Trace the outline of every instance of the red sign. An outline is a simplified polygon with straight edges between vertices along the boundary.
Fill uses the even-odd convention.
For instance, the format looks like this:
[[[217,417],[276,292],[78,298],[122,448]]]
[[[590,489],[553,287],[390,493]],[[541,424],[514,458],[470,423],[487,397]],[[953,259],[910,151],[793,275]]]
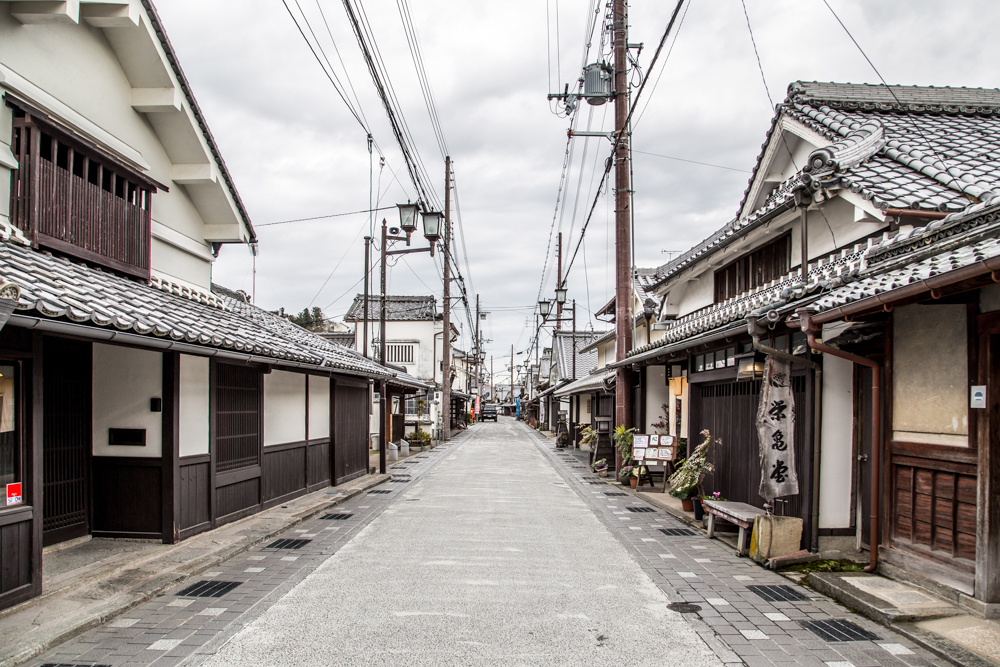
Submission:
[[[22,503],[22,483],[11,483],[6,485],[6,505],[8,506]]]

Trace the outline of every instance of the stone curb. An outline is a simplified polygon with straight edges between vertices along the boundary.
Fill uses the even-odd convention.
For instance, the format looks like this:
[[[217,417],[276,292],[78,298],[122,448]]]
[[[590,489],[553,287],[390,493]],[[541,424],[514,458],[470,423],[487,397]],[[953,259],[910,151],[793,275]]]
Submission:
[[[887,627],[923,648],[958,667],[996,667],[996,663],[986,659],[954,642],[935,634],[926,631],[911,623],[898,623]]]
[[[262,531],[253,533],[237,543],[186,563],[182,570],[153,575],[144,579],[98,608],[63,621],[44,638],[19,647],[6,647],[3,652],[8,654],[0,657],[0,667],[15,667],[68,640],[88,630],[107,622],[134,607],[164,593],[168,588],[200,574],[315,516],[389,480],[392,474],[373,476],[328,502],[307,509],[282,520],[279,525],[272,525]],[[266,511],[245,518],[227,526],[231,526],[265,518]],[[126,575],[121,571],[114,571],[104,580]],[[18,605],[15,610],[27,609],[35,604],[24,607]],[[156,562],[154,558],[147,560],[146,564]],[[59,596],[54,596],[47,601],[54,601]],[[83,586],[71,589],[78,590]]]

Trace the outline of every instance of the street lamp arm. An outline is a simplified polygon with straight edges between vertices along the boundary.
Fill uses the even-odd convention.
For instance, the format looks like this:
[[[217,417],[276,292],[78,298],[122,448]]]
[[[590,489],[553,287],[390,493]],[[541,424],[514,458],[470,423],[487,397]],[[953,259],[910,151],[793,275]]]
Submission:
[[[412,248],[397,250],[389,250],[385,251],[385,255],[399,255],[423,252],[430,252],[433,256],[433,246],[428,247],[420,248]]]

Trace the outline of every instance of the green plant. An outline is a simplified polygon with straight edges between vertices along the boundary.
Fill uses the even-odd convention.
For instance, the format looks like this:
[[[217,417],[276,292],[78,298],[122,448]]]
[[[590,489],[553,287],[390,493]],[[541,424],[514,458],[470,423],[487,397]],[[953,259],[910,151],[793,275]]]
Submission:
[[[721,444],[720,440],[712,440],[710,433],[707,429],[700,432],[704,439],[702,443],[691,452],[687,459],[680,463],[668,480],[671,495],[683,498],[688,497],[693,490],[699,496],[705,495],[701,485],[706,475],[714,470],[714,464],[709,460],[713,446]]]
[[[623,463],[632,463],[632,455],[633,437],[636,431],[635,428],[626,429],[623,425],[619,425],[615,429],[612,436],[615,448],[620,455]]]
[[[580,445],[589,445],[597,441],[598,435],[590,426],[584,426],[580,432]]]
[[[633,466],[623,466],[619,473],[619,477],[624,478],[631,476],[633,471]]]
[[[669,434],[669,426],[670,412],[668,404],[661,404],[662,414],[661,412],[660,420],[651,424],[652,428],[656,429],[657,433],[664,435]]]
[[[591,467],[596,470],[607,468],[607,458],[603,458],[598,460],[591,464]]]
[[[716,491],[710,494],[703,495],[702,498],[704,500],[710,500],[723,502],[727,502],[726,498],[722,497],[721,492]]]
[[[416,431],[410,435],[410,443],[417,446],[429,446],[431,443],[431,433],[420,431]]]

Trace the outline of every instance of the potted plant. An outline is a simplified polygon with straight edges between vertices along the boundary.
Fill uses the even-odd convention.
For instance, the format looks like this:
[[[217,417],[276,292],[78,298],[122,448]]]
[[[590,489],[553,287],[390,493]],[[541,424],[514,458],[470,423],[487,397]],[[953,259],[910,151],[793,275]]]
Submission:
[[[714,466],[709,459],[714,445],[722,444],[719,440],[713,441],[707,429],[700,432],[704,439],[677,468],[668,480],[671,495],[682,499],[689,498],[692,502],[692,509],[695,513],[696,520],[702,517],[701,498],[704,494],[702,484],[706,475],[714,470]],[[692,491],[695,497],[691,499]],[[691,511],[685,506],[685,511]]]
[[[608,468],[607,459],[603,458],[591,464],[591,466],[593,471],[597,473],[602,477],[606,477]]]
[[[636,479],[632,474],[634,466],[628,465],[627,466],[623,466],[619,473],[619,480],[623,486],[629,486],[635,489]]]
[[[585,445],[593,451],[592,445],[596,444],[598,437],[597,432],[589,425],[582,428],[580,432],[580,444],[582,449]]]

